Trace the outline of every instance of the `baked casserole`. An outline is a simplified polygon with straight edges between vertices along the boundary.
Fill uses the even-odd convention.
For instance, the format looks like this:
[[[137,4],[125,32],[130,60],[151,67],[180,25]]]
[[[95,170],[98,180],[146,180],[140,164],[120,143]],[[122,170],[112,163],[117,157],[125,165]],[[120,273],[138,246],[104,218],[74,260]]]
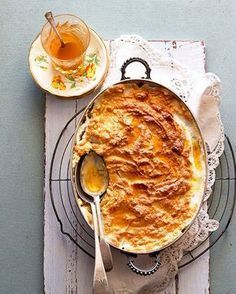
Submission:
[[[77,131],[74,148],[73,147],[72,169],[83,155],[93,150],[103,157],[109,174],[109,183],[108,188],[101,201],[101,209],[103,218],[105,237],[108,242],[115,247],[130,252],[145,253],[161,249],[176,240],[189,225],[199,210],[204,192],[206,172],[204,147],[199,130],[192,115],[184,103],[177,99],[175,94],[161,86],[155,86],[147,83],[139,84],[132,82],[125,82],[113,86],[101,93]],[[87,221],[92,225],[92,217],[88,206],[81,199],[77,198],[78,203]]]

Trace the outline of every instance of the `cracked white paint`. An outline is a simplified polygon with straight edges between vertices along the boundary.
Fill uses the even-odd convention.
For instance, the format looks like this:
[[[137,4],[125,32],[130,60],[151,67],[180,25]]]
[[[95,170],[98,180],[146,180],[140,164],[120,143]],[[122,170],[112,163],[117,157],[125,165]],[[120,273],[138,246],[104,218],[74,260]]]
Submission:
[[[49,196],[49,186],[48,180],[50,164],[52,153],[58,137],[65,124],[72,116],[80,106],[86,105],[86,99],[82,98],[77,101],[69,101],[59,100],[47,94],[45,120],[45,148],[46,156],[45,179],[45,202],[44,219],[45,223],[44,228],[44,284],[46,294],[91,294],[93,267],[93,260],[82,252],[66,237],[61,234],[59,225],[53,212]],[[181,269],[177,277],[169,286],[166,290],[159,293],[166,294],[209,294],[209,252],[193,263]],[[200,72],[205,71],[205,51],[203,42],[181,41],[172,42],[172,41],[154,41],[150,42],[159,50],[165,50],[172,56],[193,70]],[[54,171],[56,177],[58,171]],[[76,226],[76,222],[72,223]],[[60,160],[56,157],[55,160]]]

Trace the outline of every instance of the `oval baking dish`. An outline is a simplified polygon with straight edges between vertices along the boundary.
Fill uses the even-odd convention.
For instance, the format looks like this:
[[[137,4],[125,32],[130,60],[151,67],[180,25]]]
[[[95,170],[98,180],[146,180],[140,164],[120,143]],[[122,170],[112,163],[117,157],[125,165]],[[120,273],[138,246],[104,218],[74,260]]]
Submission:
[[[75,167],[80,158],[90,150],[94,150],[104,158],[109,174],[109,184],[106,194],[102,197],[101,206],[106,240],[110,245],[127,253],[138,254],[148,254],[160,251],[174,243],[187,231],[196,217],[201,206],[206,186],[207,172],[207,156],[203,139],[198,125],[193,115],[185,103],[174,93],[164,86],[149,79],[151,70],[146,61],[139,58],[131,58],[121,67],[122,80],[99,93],[88,105],[79,121],[75,132],[71,155],[71,174],[72,184],[77,203],[86,221],[92,228],[92,219],[90,209],[77,195],[75,187]],[[127,79],[125,75],[126,67],[133,62],[141,62],[146,68],[147,77],[143,79]]]

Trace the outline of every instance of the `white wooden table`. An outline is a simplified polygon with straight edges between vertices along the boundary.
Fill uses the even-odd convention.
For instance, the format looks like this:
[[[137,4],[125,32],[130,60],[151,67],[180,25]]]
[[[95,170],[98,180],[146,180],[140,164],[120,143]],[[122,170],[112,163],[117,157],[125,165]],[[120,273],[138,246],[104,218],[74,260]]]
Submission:
[[[93,260],[79,249],[65,236],[61,233],[59,224],[52,209],[49,192],[49,171],[53,150],[59,135],[68,120],[76,113],[78,109],[87,104],[93,96],[92,94],[87,97],[71,101],[60,100],[47,94],[45,120],[45,181],[44,240],[44,281],[46,294],[92,294]],[[197,260],[180,270],[178,274],[166,290],[160,293],[179,294],[201,294],[209,293],[209,253],[207,252]],[[205,50],[203,42],[195,41],[159,41],[154,40],[150,41],[157,49],[166,51],[170,57],[175,58],[193,70],[201,73],[205,71]],[[107,46],[111,48],[112,41],[107,41]],[[75,123],[69,127],[75,129]],[[66,196],[66,192],[62,190],[62,195]],[[62,137],[66,144],[66,137]],[[72,222],[76,227],[76,221]],[[56,175],[58,171],[53,171]],[[74,234],[72,229],[70,234]]]

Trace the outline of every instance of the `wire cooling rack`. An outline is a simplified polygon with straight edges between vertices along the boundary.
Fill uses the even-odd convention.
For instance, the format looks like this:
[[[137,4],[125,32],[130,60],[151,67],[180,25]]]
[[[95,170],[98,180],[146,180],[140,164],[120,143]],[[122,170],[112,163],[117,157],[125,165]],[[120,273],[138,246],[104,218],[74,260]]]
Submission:
[[[52,156],[49,175],[49,187],[52,206],[60,226],[61,233],[65,235],[81,249],[85,253],[92,258],[94,258],[94,239],[92,230],[87,224],[78,208],[72,191],[70,175],[70,156],[72,139],[74,134],[76,122],[84,108],[82,108],[68,121],[58,137]],[[186,252],[179,265],[180,268],[191,263],[198,258],[215,245],[218,240],[223,236],[229,225],[234,211],[236,196],[236,183],[235,179],[236,172],[235,157],[233,148],[229,138],[225,134],[225,149],[219,161],[219,165],[216,170],[216,179],[213,187],[213,191],[208,201],[208,212],[210,217],[220,222],[219,229],[214,232],[209,233],[206,239],[194,249],[190,252]]]

